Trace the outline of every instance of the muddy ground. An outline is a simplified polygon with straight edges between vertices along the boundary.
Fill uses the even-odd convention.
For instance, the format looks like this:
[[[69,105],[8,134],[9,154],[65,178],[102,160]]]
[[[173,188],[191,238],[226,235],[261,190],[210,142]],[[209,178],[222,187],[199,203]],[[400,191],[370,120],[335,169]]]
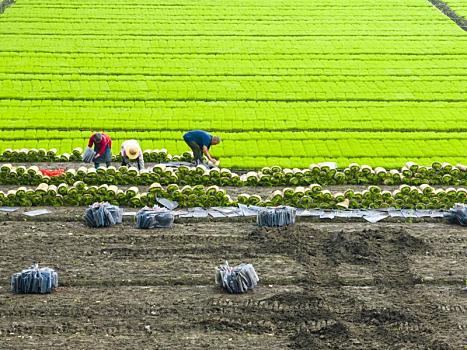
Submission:
[[[113,228],[96,230],[85,227],[80,221],[30,221],[10,220],[4,215],[0,223],[0,349],[288,349],[463,349],[467,343],[467,293],[462,290],[467,276],[467,232],[465,228],[444,223],[331,223],[301,222],[286,229],[258,229],[252,221],[191,221],[176,223],[173,229],[144,231],[133,228],[130,221]],[[60,277],[60,288],[50,295],[14,295],[9,292],[9,275],[26,267],[34,260],[56,269]],[[214,285],[214,269],[225,260],[233,264],[252,262],[261,279],[258,287],[247,294],[230,296]]]

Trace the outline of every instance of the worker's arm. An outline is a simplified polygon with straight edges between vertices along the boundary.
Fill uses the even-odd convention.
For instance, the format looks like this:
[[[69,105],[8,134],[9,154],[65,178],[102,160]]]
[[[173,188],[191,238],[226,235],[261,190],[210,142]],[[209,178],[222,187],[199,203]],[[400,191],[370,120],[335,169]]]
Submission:
[[[88,147],[91,148],[94,142],[94,135],[91,135],[91,136],[88,143]]]
[[[137,161],[138,159],[138,166],[139,170],[145,169],[144,168],[144,158],[142,153],[141,153],[138,158]]]
[[[214,163],[217,161],[215,158],[211,157],[211,156],[207,147],[205,146],[204,145],[202,149],[203,151],[203,152],[206,156],[208,159],[209,160]]]
[[[123,162],[126,162],[127,163],[126,159],[125,161],[126,156],[125,149],[126,142],[127,141],[123,142],[121,146],[121,150],[120,152]]]
[[[125,155],[127,154],[122,153],[122,166],[126,166],[129,165],[129,158]]]
[[[103,138],[100,144],[100,146],[99,150],[96,155],[95,158],[97,158],[103,155],[106,149],[107,145],[109,145],[109,142]]]

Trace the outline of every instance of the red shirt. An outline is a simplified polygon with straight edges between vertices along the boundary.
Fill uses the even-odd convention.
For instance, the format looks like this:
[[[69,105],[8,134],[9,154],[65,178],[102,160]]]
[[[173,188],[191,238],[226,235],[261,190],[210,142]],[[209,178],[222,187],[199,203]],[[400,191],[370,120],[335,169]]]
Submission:
[[[98,150],[97,155],[102,156],[107,146],[108,145],[110,149],[112,146],[112,142],[110,138],[110,137],[103,133],[102,134],[102,139],[100,145],[99,152]],[[95,144],[94,139],[95,134],[93,134],[90,138],[88,143],[88,147],[92,147],[93,144]]]

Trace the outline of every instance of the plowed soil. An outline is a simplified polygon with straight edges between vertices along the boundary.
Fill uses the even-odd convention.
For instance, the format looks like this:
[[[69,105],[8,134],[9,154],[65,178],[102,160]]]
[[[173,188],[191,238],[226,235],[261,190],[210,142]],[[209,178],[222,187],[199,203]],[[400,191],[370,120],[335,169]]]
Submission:
[[[467,270],[467,231],[463,227],[439,223],[323,223],[301,222],[285,229],[260,229],[252,222],[204,221],[176,223],[172,229],[143,231],[136,229],[129,223],[106,229],[90,229],[78,221],[6,221],[0,222],[0,349],[359,349],[463,349],[467,343],[467,293],[463,291]],[[60,275],[60,287],[51,295],[12,295],[9,290],[9,275],[30,265],[33,260],[54,268]],[[234,265],[244,262],[252,263],[260,278],[259,286],[248,294],[228,295],[214,284],[214,270],[225,260]]]

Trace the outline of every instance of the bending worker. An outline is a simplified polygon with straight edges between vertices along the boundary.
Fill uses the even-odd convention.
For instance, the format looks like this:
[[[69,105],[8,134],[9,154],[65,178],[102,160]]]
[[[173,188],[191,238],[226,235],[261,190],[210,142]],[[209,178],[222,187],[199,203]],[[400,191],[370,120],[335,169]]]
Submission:
[[[99,168],[100,163],[105,163],[108,168],[111,164],[112,155],[111,153],[112,141],[109,136],[103,133],[98,132],[92,135],[91,136],[88,143],[88,147],[91,148],[94,144],[94,150],[96,154],[93,159],[96,169]]]
[[[128,140],[123,142],[121,147],[122,165],[128,165],[133,162],[137,162],[137,166],[138,170],[144,169],[144,158],[143,153],[140,146],[136,140]]]
[[[209,152],[210,145],[215,145],[220,142],[220,138],[217,136],[213,136],[205,131],[201,130],[193,130],[184,134],[183,138],[193,152],[194,159],[195,161],[195,165],[203,164],[203,153],[208,159],[208,160],[215,164],[217,163],[217,160],[212,157]]]

